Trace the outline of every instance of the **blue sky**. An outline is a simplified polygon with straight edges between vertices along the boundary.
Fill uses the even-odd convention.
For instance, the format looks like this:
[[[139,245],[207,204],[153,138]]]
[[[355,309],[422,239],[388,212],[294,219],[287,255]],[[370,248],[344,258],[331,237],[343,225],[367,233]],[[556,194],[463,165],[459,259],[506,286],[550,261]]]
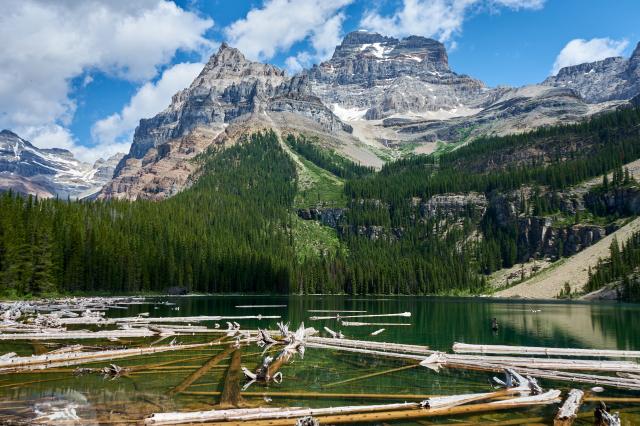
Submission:
[[[640,39],[640,2],[636,0],[378,0],[138,0],[88,0],[84,1],[6,0],[5,12],[0,18],[0,38],[6,48],[0,55],[0,127],[12,129],[40,146],[69,148],[83,159],[90,160],[128,149],[135,126],[140,118],[152,116],[167,106],[172,94],[188,85],[211,53],[224,41],[237,46],[251,58],[272,63],[294,71],[327,58],[345,33],[362,27],[399,37],[413,33],[438,39],[447,45],[452,70],[483,80],[488,86],[509,85],[516,86],[539,82],[561,66],[617,55],[628,56]]]

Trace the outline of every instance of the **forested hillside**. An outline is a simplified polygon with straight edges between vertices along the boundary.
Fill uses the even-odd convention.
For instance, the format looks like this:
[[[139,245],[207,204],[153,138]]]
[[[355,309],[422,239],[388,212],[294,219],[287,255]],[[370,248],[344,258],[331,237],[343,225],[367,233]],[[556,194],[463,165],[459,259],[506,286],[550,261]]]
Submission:
[[[486,274],[536,257],[560,258],[584,247],[588,241],[575,244],[576,227],[587,220],[594,228],[637,213],[633,206],[608,208],[609,191],[626,191],[624,197],[634,197],[636,185],[620,166],[640,157],[640,111],[623,110],[576,125],[549,128],[522,135],[497,138],[483,138],[457,150],[437,156],[416,156],[390,163],[379,172],[356,165],[303,136],[287,135],[284,142],[302,159],[330,173],[345,184],[339,188],[347,205],[326,207],[320,198],[312,214],[295,210],[295,199],[301,192],[295,163],[274,132],[255,134],[226,149],[211,150],[198,157],[198,180],[188,189],[162,202],[40,200],[9,193],[0,195],[0,295],[12,297],[61,293],[95,292],[112,293],[162,292],[173,286],[199,292],[405,294],[479,293],[487,290]],[[299,256],[299,243],[317,237],[301,225],[297,215],[324,223],[322,231],[336,236],[339,249],[311,251],[311,255]],[[570,192],[573,185],[615,169],[617,177],[610,187],[578,197]],[[537,222],[554,231],[552,243],[532,240]],[[617,272],[605,272],[604,267],[593,278],[620,276]]]

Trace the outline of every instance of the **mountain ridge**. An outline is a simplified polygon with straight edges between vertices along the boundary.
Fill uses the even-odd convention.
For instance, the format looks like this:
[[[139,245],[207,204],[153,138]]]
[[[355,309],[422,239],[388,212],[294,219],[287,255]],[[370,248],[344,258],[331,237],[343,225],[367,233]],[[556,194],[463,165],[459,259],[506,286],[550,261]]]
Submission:
[[[489,87],[480,80],[451,70],[445,46],[438,41],[418,36],[410,36],[400,39],[360,30],[346,34],[329,59],[292,76],[276,66],[249,60],[237,49],[223,42],[190,85],[174,94],[169,105],[153,117],[142,119],[136,128],[130,150],[117,164],[112,177],[100,192],[97,198],[167,198],[188,185],[193,171],[192,159],[213,144],[227,146],[234,143],[241,132],[273,128],[282,133],[313,134],[323,144],[352,160],[373,167],[410,153],[431,153],[442,144],[467,142],[480,136],[519,133],[559,123],[573,123],[590,116],[631,104],[640,95],[640,42],[629,58],[612,58],[563,68],[540,83],[521,87]],[[43,155],[70,156],[69,152],[42,150]]]
[[[99,159],[93,165],[77,160],[69,150],[58,148],[41,149],[7,129],[0,131],[0,191],[12,190],[24,193],[30,193],[41,197],[80,198],[98,190],[112,177],[113,171],[122,154],[117,154],[108,159]]]

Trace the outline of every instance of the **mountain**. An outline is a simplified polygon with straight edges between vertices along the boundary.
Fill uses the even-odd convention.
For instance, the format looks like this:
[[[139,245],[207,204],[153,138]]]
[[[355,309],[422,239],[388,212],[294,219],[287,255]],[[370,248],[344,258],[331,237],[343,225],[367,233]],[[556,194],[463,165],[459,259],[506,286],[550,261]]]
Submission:
[[[0,191],[12,190],[16,192],[32,194],[45,198],[56,196],[62,198],[78,198],[99,190],[112,176],[116,165],[122,156],[118,154],[106,160],[100,159],[93,165],[77,160],[70,151],[58,148],[46,149],[41,149],[8,130],[2,130],[0,134]]]
[[[278,67],[248,60],[240,51],[225,44],[211,58],[189,87],[175,94],[169,106],[154,117],[140,121],[129,153],[118,164],[113,179],[100,193],[99,198],[161,199],[171,196],[192,184],[196,166],[192,159],[212,146],[229,146],[251,131],[273,129],[282,134],[292,133],[315,137],[320,144],[358,163],[378,168],[386,161],[402,157],[409,153],[429,153],[448,143],[464,144],[480,136],[498,136],[525,132],[544,126],[578,122],[592,115],[630,105],[630,99],[640,93],[640,48],[629,59],[613,58],[595,63],[566,68],[542,83],[517,88],[505,87],[488,88],[482,81],[451,70],[443,43],[416,35],[399,39],[365,31],[356,31],[346,35],[330,59],[291,77]],[[582,80],[570,76],[581,75]]]
[[[225,144],[233,143],[236,136],[246,133],[246,129],[274,128],[287,129],[325,134],[348,134],[350,127],[344,124],[311,92],[308,79],[304,76],[287,77],[284,71],[272,65],[249,61],[236,49],[222,44],[190,86],[174,95],[169,107],[152,118],[142,120],[136,130],[129,154],[122,159],[115,171],[114,179],[101,193],[100,198],[147,198],[160,199],[174,194],[188,184],[194,165],[190,160],[214,143]]]
[[[544,126],[581,120],[585,117],[615,107],[640,90],[630,88],[627,94],[603,100],[600,105],[583,98],[578,89],[561,85],[542,84],[515,88],[505,87],[489,88],[481,81],[454,72],[449,66],[445,47],[437,41],[417,36],[411,36],[401,40],[363,31],[348,33],[331,58],[305,72],[311,80],[314,92],[344,121],[353,127],[355,136],[374,149],[388,150],[392,157],[398,156],[396,151],[426,153],[435,150],[438,142],[465,142],[481,135],[502,135],[521,132]],[[631,81],[638,81],[637,74]]]
[[[416,36],[411,36],[401,40],[363,31],[357,31],[348,34],[336,49],[331,59],[315,66],[305,73],[313,83],[313,91],[342,118],[348,120],[359,118],[375,120],[392,116],[419,116],[435,112],[478,105],[483,97],[486,88],[482,82],[463,75],[459,75],[449,69],[447,52],[443,44],[434,40]]]
[[[557,74],[546,79],[542,84],[555,87],[569,88],[576,91],[586,101],[590,103],[596,103],[617,100],[629,100],[640,93],[640,42],[630,57],[631,58],[613,57],[598,61],[562,68]]]

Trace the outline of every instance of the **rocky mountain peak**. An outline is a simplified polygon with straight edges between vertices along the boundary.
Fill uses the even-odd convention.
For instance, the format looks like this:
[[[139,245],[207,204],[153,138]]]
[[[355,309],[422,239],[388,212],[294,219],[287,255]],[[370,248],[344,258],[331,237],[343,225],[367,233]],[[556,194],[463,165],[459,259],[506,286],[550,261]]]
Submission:
[[[557,75],[548,78],[541,84],[546,85],[573,89],[589,103],[596,103],[620,100],[629,100],[640,92],[640,42],[629,58],[619,57],[612,57],[597,61],[570,66],[560,69]]]
[[[18,135],[17,135],[13,132],[7,129],[2,129],[4,130],[0,131],[0,136],[6,137],[9,138],[18,138]]]
[[[359,45],[371,43],[397,43],[397,39],[390,37],[383,36],[377,33],[371,32],[364,30],[358,30],[346,34],[340,46]]]
[[[633,60],[640,61],[640,42],[639,42],[633,52],[630,59]]]
[[[376,33],[359,30],[347,34],[340,45],[336,47],[334,54],[329,62],[333,65],[340,64],[350,60],[367,60],[380,62],[385,61],[409,61],[416,68],[423,68],[441,71],[448,71],[448,57],[444,45],[438,41],[419,36],[409,36],[401,40]]]
[[[640,79],[640,42],[639,42],[629,59],[629,71],[633,78]]]
[[[275,79],[279,84],[285,76],[285,71],[273,65],[250,61],[243,55],[241,51],[223,42],[217,52],[211,56],[209,60],[201,72],[191,85],[192,88],[196,86],[206,86],[210,87],[220,80],[234,80],[245,79],[253,77],[260,80]]]

